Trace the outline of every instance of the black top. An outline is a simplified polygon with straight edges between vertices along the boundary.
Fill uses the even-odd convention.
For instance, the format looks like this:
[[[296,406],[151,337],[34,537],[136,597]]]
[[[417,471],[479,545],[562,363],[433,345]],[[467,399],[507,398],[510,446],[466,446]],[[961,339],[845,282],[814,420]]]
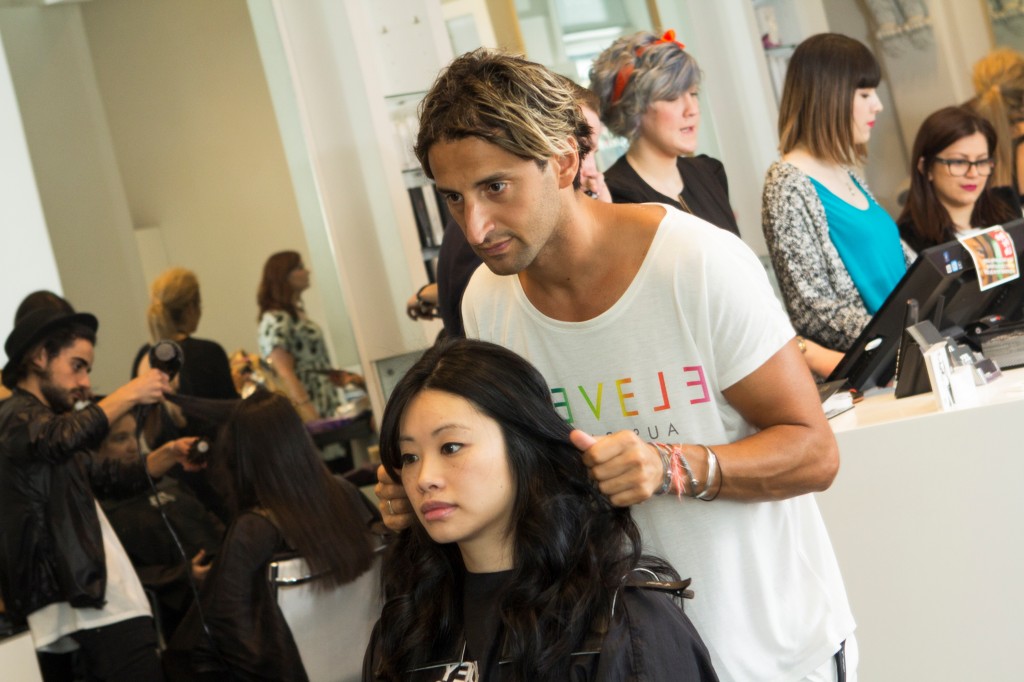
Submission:
[[[144,587],[154,592],[159,600],[163,632],[168,637],[173,633],[192,600],[189,576],[191,565],[182,555],[175,540],[165,527],[161,510],[174,530],[188,559],[192,559],[200,549],[206,550],[207,558],[212,558],[220,545],[225,529],[220,520],[206,509],[198,499],[172,477],[166,477],[156,483],[156,495],[148,488],[135,495],[126,498],[106,497],[100,500],[102,508],[128,555]]]
[[[575,682],[606,682],[670,680],[684,682],[717,682],[708,651],[694,627],[678,604],[664,592],[650,587],[661,583],[648,583],[647,587],[630,585],[620,589],[611,621],[594,630],[572,653],[569,673],[566,678]],[[464,637],[457,639],[452,648],[433,660],[414,663],[403,679],[412,682],[436,682],[440,680],[480,679],[489,682],[505,682],[511,679],[510,666],[499,661],[510,659],[511,652],[503,650],[504,631],[498,619],[497,598],[512,572],[501,572],[496,574],[467,575],[464,591]],[[379,620],[374,629],[364,662],[363,681],[370,682],[380,679],[376,673],[380,665],[380,633],[382,624]],[[470,677],[473,667],[479,665],[479,678]],[[486,660],[477,652],[488,651]]]
[[[238,400],[239,396],[235,390],[226,353],[220,345],[213,341],[189,337],[179,342],[185,358],[180,371],[180,383],[178,391],[179,395],[210,399]],[[225,522],[230,518],[223,494],[214,487],[208,470],[190,472],[176,467],[169,474],[185,484],[205,506]],[[186,436],[204,437],[212,440],[217,437],[221,423],[212,417],[186,416],[186,425],[180,429],[164,414],[164,408],[160,406],[161,417],[159,430],[150,446],[155,448],[169,441]],[[138,352],[132,365],[132,376],[136,376],[141,359],[149,352],[150,345],[146,344]]]
[[[482,262],[467,241],[461,229],[454,220],[450,219],[446,226],[439,254],[437,275],[438,293],[438,305],[446,334],[451,337],[464,337],[465,333],[461,313],[461,302],[463,294],[473,274]]]
[[[213,341],[189,337],[179,342],[183,352],[185,361],[181,368],[179,394],[214,399],[239,399],[231,375],[227,354],[219,344]],[[146,343],[138,352],[133,362],[131,376],[135,376],[143,356],[149,352],[151,345]]]
[[[677,157],[677,167],[684,184],[682,196],[692,214],[739,236],[739,229],[729,200],[727,176],[723,164],[717,160],[704,154],[691,157]],[[643,180],[623,155],[605,172],[604,177],[614,203],[664,203],[686,211],[678,199],[661,194]]]
[[[512,576],[513,570],[492,573],[476,574],[467,572],[464,579],[463,615],[466,641],[466,660],[476,660],[479,672],[479,679],[484,680],[496,679],[498,661],[500,657],[500,646],[499,631],[500,621],[498,600],[500,593]]]
[[[1007,221],[1022,217],[1022,211],[1020,199],[1015,189],[1010,187],[1003,186],[991,188],[990,195],[993,201],[1001,205],[1003,216],[999,221]],[[938,242],[930,242],[917,233],[914,223],[908,220],[898,223],[900,235],[904,242],[918,253],[926,248],[957,239],[956,229],[951,228],[947,231],[946,238]]]

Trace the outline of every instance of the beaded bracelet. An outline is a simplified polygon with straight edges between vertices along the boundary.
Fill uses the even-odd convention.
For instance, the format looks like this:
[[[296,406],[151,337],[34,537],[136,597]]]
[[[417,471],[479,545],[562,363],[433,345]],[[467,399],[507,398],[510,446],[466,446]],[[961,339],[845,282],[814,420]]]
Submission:
[[[670,445],[656,442],[649,442],[655,448],[661,458],[663,467],[663,484],[653,495],[662,495],[669,491],[676,480],[681,480],[684,473],[689,484],[689,490],[685,490],[683,485],[677,486],[678,496],[684,495],[705,501],[711,501],[717,498],[722,486],[723,478],[717,456],[711,448],[705,445],[700,445],[706,452],[708,459],[708,465],[706,477],[702,487],[693,474],[692,469],[680,446],[675,444]]]
[[[680,446],[676,444],[652,443],[660,452],[667,452],[670,472],[668,479],[671,483],[682,478],[685,472],[685,480],[690,484],[687,492],[682,484],[677,486],[678,496],[685,495],[696,498],[699,482],[694,476],[689,463],[683,454]],[[665,459],[663,454],[663,464]]]

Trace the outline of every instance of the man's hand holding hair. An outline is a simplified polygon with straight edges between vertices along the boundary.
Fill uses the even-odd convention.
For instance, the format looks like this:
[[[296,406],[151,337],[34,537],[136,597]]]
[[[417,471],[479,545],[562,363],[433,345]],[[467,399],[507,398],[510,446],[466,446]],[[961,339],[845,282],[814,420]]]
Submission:
[[[581,451],[583,460],[599,489],[615,506],[624,507],[642,502],[653,496],[662,486],[664,479],[664,467],[661,457],[656,448],[641,439],[632,431],[622,431],[606,436],[596,438],[576,428],[570,434],[570,441]]]
[[[189,459],[190,450],[198,438],[194,437],[185,437],[168,442],[148,454],[146,458],[146,465],[148,473],[155,478],[163,477],[175,464],[181,464],[184,469],[191,472],[199,471],[205,468],[205,464],[197,464]]]
[[[375,487],[375,493],[380,501],[379,506],[386,527],[395,532],[399,532],[411,526],[416,519],[410,502],[402,485],[393,481],[382,464],[377,470],[378,482]]]

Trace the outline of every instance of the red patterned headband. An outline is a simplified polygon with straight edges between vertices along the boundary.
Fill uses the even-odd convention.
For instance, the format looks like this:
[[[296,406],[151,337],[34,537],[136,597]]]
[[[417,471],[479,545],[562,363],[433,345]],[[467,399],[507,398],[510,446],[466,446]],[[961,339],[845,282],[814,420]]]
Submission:
[[[666,31],[662,37],[646,45],[637,47],[634,60],[624,65],[617,73],[611,99],[611,104],[616,104],[621,98],[625,89],[635,70],[635,66],[636,60],[640,58],[647,49],[661,44],[672,43],[676,44],[681,50],[685,49],[685,45],[676,39],[676,35],[674,30],[671,29]]]

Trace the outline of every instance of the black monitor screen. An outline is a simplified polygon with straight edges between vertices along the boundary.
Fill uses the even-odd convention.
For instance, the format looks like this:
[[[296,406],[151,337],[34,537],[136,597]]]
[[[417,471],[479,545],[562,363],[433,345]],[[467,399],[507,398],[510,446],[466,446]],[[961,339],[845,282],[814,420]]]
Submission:
[[[903,332],[908,300],[918,301],[919,320],[932,320],[944,335],[991,315],[1000,315],[1008,322],[1024,319],[1024,277],[980,292],[974,263],[968,250],[956,240],[923,250],[827,380],[846,379],[852,387],[862,391],[875,386],[884,386],[893,378],[897,352]],[[1013,239],[1019,262],[1024,261],[1024,219],[1018,219],[1003,226]],[[940,320],[933,319],[941,304]]]

